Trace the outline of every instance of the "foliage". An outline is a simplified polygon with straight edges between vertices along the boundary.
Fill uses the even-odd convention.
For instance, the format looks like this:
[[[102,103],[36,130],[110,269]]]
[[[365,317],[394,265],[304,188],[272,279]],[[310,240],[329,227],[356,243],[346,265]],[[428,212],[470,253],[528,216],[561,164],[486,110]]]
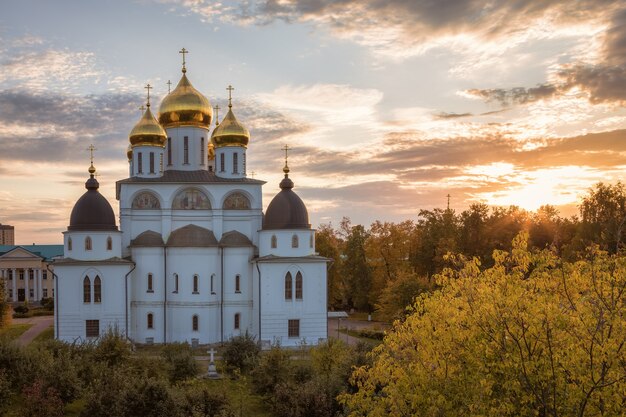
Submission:
[[[39,417],[43,416],[50,417],[63,417],[63,403],[60,398],[58,393],[54,388],[48,387],[46,390],[42,381],[37,379],[30,385],[24,388],[23,393],[25,400],[25,406],[23,410],[23,415],[27,417]]]
[[[598,244],[601,249],[609,251],[612,254],[616,253],[624,246],[626,234],[626,228],[624,224],[626,220],[626,191],[624,186],[620,181],[614,185],[600,183],[584,197],[580,206],[580,212],[582,219],[582,227],[580,231],[579,236],[585,245],[592,243]]]
[[[319,381],[310,381],[303,383],[298,383],[292,382],[279,384],[276,388],[273,400],[275,416],[280,417],[331,417],[335,415],[334,399]]]
[[[619,415],[625,407],[626,377],[624,342],[626,338],[626,260],[592,248],[587,253],[586,259],[573,263],[564,262],[551,252],[529,252],[526,233],[515,238],[511,252],[494,251],[494,266],[481,272],[477,258],[467,261],[459,269],[446,269],[436,277],[442,289],[429,294],[422,294],[414,304],[412,314],[403,322],[396,322],[394,330],[372,354],[373,365],[358,368],[352,375],[353,392],[339,397],[352,416],[449,415],[483,416],[488,415],[511,416],[573,415],[582,416]]]
[[[231,408],[228,400],[223,393],[218,393],[208,389],[206,385],[195,384],[191,384],[184,387],[182,391],[178,394],[180,396],[179,400],[181,415],[188,417],[223,417],[232,416]]]
[[[341,249],[342,241],[330,224],[321,224],[316,231],[315,242],[316,252],[320,255],[328,258],[332,260],[327,272],[328,304],[330,308],[342,308],[345,292],[344,283],[341,279],[342,260],[341,255]]]
[[[256,365],[259,358],[260,348],[257,343],[255,337],[251,335],[247,331],[244,335],[235,337],[229,340],[224,346],[224,350],[222,356],[227,368],[228,372],[232,373],[236,370],[243,374],[249,373]]]
[[[14,312],[20,314],[24,314],[28,313],[30,309],[29,308],[27,305],[23,304],[15,307],[14,308]]]
[[[365,246],[366,239],[368,238],[368,233],[362,225],[352,226],[348,220],[344,218],[341,225],[345,240],[344,251],[344,257],[342,265],[342,274],[345,280],[345,292],[344,296],[347,306],[351,307],[364,311],[371,311],[370,296],[372,281],[371,269],[367,261]]]
[[[290,358],[290,353],[279,346],[275,345],[269,351],[264,353],[261,358],[258,365],[252,373],[254,388],[257,393],[264,394],[268,394],[273,392],[278,383],[285,381],[289,378],[292,365]]]
[[[127,362],[130,355],[131,349],[130,345],[117,329],[110,329],[100,337],[95,345],[94,354],[94,359],[104,363],[108,366],[117,366]]]
[[[162,358],[164,359],[167,366],[170,381],[175,382],[195,377],[198,372],[198,365],[195,360],[192,348],[187,342],[182,343],[173,343],[163,346],[161,353]]]
[[[0,330],[8,326],[10,322],[9,309],[9,304],[7,300],[6,287],[5,279],[0,279]]]
[[[389,283],[382,291],[378,299],[376,306],[377,310],[383,318],[390,321],[403,318],[407,312],[406,306],[411,306],[415,297],[424,292],[432,290],[434,286],[428,279],[422,278],[415,273],[402,271],[395,280]]]
[[[41,306],[45,309],[51,311],[55,310],[54,309],[54,298],[50,297],[46,298],[42,298],[41,301]]]

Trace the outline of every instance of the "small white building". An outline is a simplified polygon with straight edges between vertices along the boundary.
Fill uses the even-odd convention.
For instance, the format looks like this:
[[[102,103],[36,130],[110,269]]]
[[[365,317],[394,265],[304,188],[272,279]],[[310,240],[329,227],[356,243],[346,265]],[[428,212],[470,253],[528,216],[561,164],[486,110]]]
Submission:
[[[70,342],[96,338],[113,327],[137,343],[197,342],[202,344],[221,342],[248,332],[263,342],[294,346],[302,343],[315,344],[327,337],[327,259],[315,254],[315,232],[310,226],[306,206],[294,191],[286,163],[279,192],[263,214],[262,187],[265,182],[247,177],[246,153],[251,134],[234,116],[231,101],[227,115],[211,132],[212,108],[208,100],[190,84],[183,63],[183,75],[178,85],[161,103],[157,120],[152,114],[149,101],[145,113],[129,135],[129,178],[116,182],[116,193],[120,208],[118,229],[111,205],[99,192],[93,164],[86,184],[87,192],[78,200],[71,213],[68,229],[64,234],[64,258],[55,262],[57,316],[55,322],[55,337]]]

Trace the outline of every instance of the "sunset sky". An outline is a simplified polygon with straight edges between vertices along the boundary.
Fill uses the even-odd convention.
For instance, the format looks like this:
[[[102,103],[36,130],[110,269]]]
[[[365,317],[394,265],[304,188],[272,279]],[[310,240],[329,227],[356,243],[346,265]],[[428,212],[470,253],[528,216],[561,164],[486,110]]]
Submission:
[[[189,80],[215,104],[226,107],[226,85],[234,85],[234,112],[252,133],[248,153],[248,172],[268,182],[264,187],[264,206],[279,189],[284,143],[294,147],[289,160],[296,191],[307,205],[313,226],[350,216],[354,223],[370,224],[374,220],[416,220],[419,210],[445,206],[448,192],[454,209],[461,210],[478,201],[494,205],[516,205],[533,210],[544,204],[557,205],[562,215],[575,214],[581,194],[598,181],[615,182],[626,174],[626,4],[622,1],[584,0],[286,0],[237,2],[198,0],[75,1],[19,0],[0,3],[0,223],[16,226],[16,244],[60,243],[74,202],[83,193],[89,162],[87,147],[93,142],[101,189],[116,210],[115,181],[128,177],[128,134],[139,117],[147,83],[154,84],[155,108],[167,90],[167,81],[179,82],[182,46],[188,49],[187,64]]]

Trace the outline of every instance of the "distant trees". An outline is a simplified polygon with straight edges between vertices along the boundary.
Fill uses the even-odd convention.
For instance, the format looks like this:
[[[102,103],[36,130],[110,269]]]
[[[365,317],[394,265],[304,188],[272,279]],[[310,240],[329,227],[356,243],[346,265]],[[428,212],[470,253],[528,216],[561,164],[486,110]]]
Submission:
[[[626,325],[626,258],[611,256],[595,247],[586,251],[583,259],[573,263],[565,262],[551,251],[531,251],[528,247],[528,233],[522,233],[516,238],[510,251],[494,251],[494,266],[481,270],[478,258],[465,261],[456,268],[446,268],[434,278],[441,287],[440,292],[424,293],[417,298],[411,313],[404,322],[397,322],[382,344],[372,352],[373,365],[358,368],[352,375],[353,392],[339,396],[350,416],[430,416],[434,415],[501,416],[618,416],[626,409]]]
[[[418,294],[436,288],[432,277],[452,265],[448,253],[463,255],[467,259],[476,258],[484,269],[494,265],[493,250],[510,250],[512,240],[522,231],[529,233],[528,245],[533,252],[548,248],[568,261],[580,260],[587,246],[594,243],[611,254],[621,252],[626,244],[626,188],[620,183],[609,185],[599,183],[584,196],[579,207],[580,217],[562,218],[555,207],[548,205],[542,206],[535,212],[529,212],[516,206],[491,208],[487,205],[478,203],[459,213],[449,209],[420,210],[417,222],[407,221],[397,223],[376,221],[367,228],[362,225],[354,225],[345,217],[337,230],[328,224],[319,227],[315,246],[320,255],[335,259],[329,273],[328,303],[331,308],[368,311],[376,310],[388,319],[402,317],[406,306]]]

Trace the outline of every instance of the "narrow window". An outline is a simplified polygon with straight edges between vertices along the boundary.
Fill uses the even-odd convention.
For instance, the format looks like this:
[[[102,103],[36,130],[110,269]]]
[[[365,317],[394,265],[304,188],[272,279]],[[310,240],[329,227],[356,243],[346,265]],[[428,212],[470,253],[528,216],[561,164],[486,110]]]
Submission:
[[[299,240],[297,235],[295,233],[292,237],[292,248],[298,248],[299,244]]]
[[[310,248],[313,248],[314,246],[314,235],[313,232],[310,236],[310,243],[309,241],[310,245]]]
[[[174,274],[174,293],[178,293],[179,287],[179,279],[178,274]]]
[[[43,291],[43,298],[48,298],[48,292],[47,288],[44,288]]]
[[[147,279],[147,292],[153,292],[153,274],[151,273],[149,273]]]
[[[154,152],[150,152],[149,159],[149,161],[150,173],[153,174],[155,173],[155,163]]]
[[[149,329],[153,329],[153,324],[154,326],[153,319],[153,315],[152,313],[148,313],[147,316],[147,328]]]
[[[200,164],[203,165],[205,164],[205,152],[204,137],[201,137],[200,152]]]
[[[24,280],[24,270],[22,269],[20,270],[19,271],[19,278],[20,280]]]
[[[296,286],[295,293],[295,298],[298,300],[302,300],[303,296],[303,278],[301,272],[296,273],[295,288]]]
[[[101,303],[102,294],[101,285],[101,280],[99,276],[96,276],[94,280],[94,302],[97,303]]]
[[[163,155],[161,152],[159,155],[160,159],[159,162],[160,172],[162,173],[164,169],[163,164]]]
[[[112,239],[111,237],[107,237],[107,250],[110,251],[112,250]]]
[[[83,303],[87,303],[91,302],[91,287],[90,280],[88,276],[85,276],[84,280],[83,281]]]
[[[198,315],[193,315],[192,320],[192,330],[194,331],[198,331],[199,327],[199,320]]]
[[[236,313],[234,316],[234,329],[240,329],[240,313]]]
[[[142,152],[138,152],[137,154],[138,172],[138,173],[142,173],[143,172],[142,167]]]
[[[235,280],[235,291],[236,293],[240,293],[241,292],[240,283],[240,275],[236,275]]]
[[[235,152],[233,155],[233,173],[238,173],[238,154]]]
[[[184,139],[184,164],[189,164],[189,140],[187,136],[185,136]]]
[[[225,170],[225,156],[222,152],[220,155],[220,172],[224,172]]]
[[[72,251],[72,239],[70,238],[68,238],[68,244],[67,242],[68,250],[68,251]]]
[[[246,172],[246,154],[244,151],[243,156],[243,173],[245,176]]]
[[[277,248],[277,238],[274,234],[271,238],[271,248]]]
[[[33,280],[34,278],[34,270],[30,269],[29,270],[29,280]]]
[[[292,338],[301,336],[300,335],[299,331],[300,329],[300,320],[298,319],[291,319],[289,320],[288,321],[288,337]]]
[[[167,140],[167,162],[168,166],[172,165],[172,146],[171,137],[168,137]]]
[[[285,277],[285,299],[287,300],[291,300],[292,298],[292,276],[290,272],[288,272]]]
[[[99,335],[99,320],[86,320],[86,337],[89,338],[97,338]]]
[[[214,282],[215,274],[212,274],[210,278],[210,290],[211,294],[215,294],[214,287]]]
[[[199,292],[198,289],[198,275],[194,275],[193,280],[193,293],[196,294]]]
[[[92,250],[92,241],[90,237],[88,235],[85,239],[85,250],[89,251]]]
[[[42,271],[42,278],[43,280],[47,280],[47,271],[43,270],[45,271]]]

